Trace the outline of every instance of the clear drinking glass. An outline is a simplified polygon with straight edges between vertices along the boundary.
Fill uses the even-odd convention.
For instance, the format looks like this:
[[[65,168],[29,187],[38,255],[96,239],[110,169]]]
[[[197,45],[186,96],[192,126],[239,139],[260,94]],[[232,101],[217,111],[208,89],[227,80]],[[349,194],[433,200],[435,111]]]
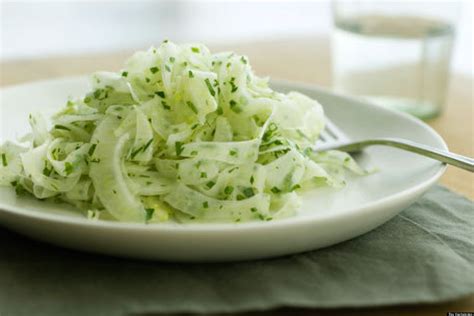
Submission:
[[[450,62],[455,30],[455,21],[458,14],[459,3],[454,1],[434,2],[398,1],[394,2],[380,1],[334,1],[333,6],[334,23],[333,44],[333,78],[336,90],[366,98],[375,103],[407,112],[421,118],[430,118],[439,114],[445,101]]]

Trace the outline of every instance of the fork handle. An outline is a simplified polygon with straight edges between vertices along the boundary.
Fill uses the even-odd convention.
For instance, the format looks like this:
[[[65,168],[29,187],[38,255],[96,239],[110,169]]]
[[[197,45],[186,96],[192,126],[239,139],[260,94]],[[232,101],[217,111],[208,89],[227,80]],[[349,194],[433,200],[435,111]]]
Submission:
[[[353,142],[337,146],[330,148],[347,152],[355,152],[372,145],[383,145],[397,148],[422,155],[469,171],[474,173],[474,159],[447,151],[428,146],[407,140],[394,138],[378,138],[380,139],[362,140],[364,141]],[[329,148],[325,148],[327,151]]]

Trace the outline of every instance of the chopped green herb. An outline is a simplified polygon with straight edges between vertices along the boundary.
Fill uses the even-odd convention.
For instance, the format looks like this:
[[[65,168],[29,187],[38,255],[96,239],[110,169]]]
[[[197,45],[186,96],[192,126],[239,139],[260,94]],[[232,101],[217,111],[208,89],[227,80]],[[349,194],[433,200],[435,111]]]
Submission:
[[[155,94],[162,98],[165,98],[165,92],[163,91],[156,91]]]
[[[271,193],[272,192],[276,194],[280,193],[282,191],[280,189],[276,187],[272,187],[271,189]]]
[[[240,60],[241,60],[242,63],[247,64],[247,61],[243,55]]]
[[[55,125],[54,128],[57,129],[65,130],[70,131],[70,128],[67,127],[62,125]]]
[[[208,208],[209,206],[208,201],[204,201],[206,202],[203,202],[203,208]]]
[[[294,185],[291,189],[291,191],[293,191],[301,188],[302,187],[298,184]]]
[[[232,156],[237,157],[238,153],[235,149],[233,149],[229,151],[229,155]]]
[[[184,149],[183,147],[183,143],[178,141],[178,142],[175,143],[175,147],[176,155],[179,156],[180,156],[180,155]]]
[[[186,103],[189,108],[196,114],[198,114],[198,111],[193,102],[189,101],[186,102]]]
[[[197,47],[191,47],[192,52],[197,53],[201,52],[199,51],[201,50]]]
[[[96,90],[95,90],[93,94],[95,98],[99,100],[103,100],[103,99],[107,98],[108,94],[108,91],[104,89],[98,89]]]
[[[159,68],[157,67],[152,67],[148,70],[150,70],[150,72],[154,74],[159,71]]]
[[[245,198],[245,196],[241,194],[238,194],[236,197],[236,198],[238,201],[246,199]]]
[[[206,183],[206,185],[210,190],[215,184],[215,182],[214,181],[210,181]]]
[[[145,215],[145,219],[147,222],[152,219],[153,215],[155,211],[155,209],[153,208],[146,208],[145,210],[146,214]]]
[[[166,71],[171,72],[171,68],[167,65],[165,65],[165,67]]]
[[[224,189],[224,193],[228,195],[232,193],[234,189],[232,186],[226,186]]]
[[[209,79],[207,78],[206,77],[205,82],[211,95],[214,96],[215,96],[215,91],[211,84]]]
[[[201,172],[200,175],[201,178],[207,178],[207,173],[205,172]]]
[[[254,212],[258,212],[257,208],[253,207],[251,208],[251,212],[256,213]]]
[[[128,72],[127,71],[123,71],[121,75],[123,76],[121,77],[127,77],[128,76]]]
[[[70,175],[73,171],[74,167],[73,166],[70,162],[65,162],[65,167],[64,172],[65,170],[66,175]]]
[[[167,104],[164,100],[161,102],[161,103],[164,109],[166,110],[170,110],[172,108],[168,105]]]
[[[145,152],[151,144],[153,142],[153,138],[152,138],[144,145],[143,150],[143,152]]]
[[[255,195],[255,193],[253,189],[254,188],[248,187],[246,188],[242,191],[244,195],[248,198],[249,198]]]
[[[282,141],[277,139],[278,140],[273,141],[273,144],[278,145],[283,145],[283,142]]]
[[[242,112],[242,110],[237,106],[237,102],[233,100],[229,100],[230,108],[233,112],[238,113]]]
[[[192,71],[190,70],[189,69],[188,74],[189,78],[194,78],[194,75]]]
[[[173,56],[169,57],[169,61],[172,63],[174,63],[175,59],[175,57],[171,57]]]
[[[88,155],[91,156],[92,156],[96,148],[97,144],[92,144],[89,149],[88,151]]]
[[[250,183],[253,184],[254,183],[254,179],[253,174],[250,178]]]
[[[7,158],[5,153],[2,153],[2,164],[4,167],[8,166],[8,163]]]

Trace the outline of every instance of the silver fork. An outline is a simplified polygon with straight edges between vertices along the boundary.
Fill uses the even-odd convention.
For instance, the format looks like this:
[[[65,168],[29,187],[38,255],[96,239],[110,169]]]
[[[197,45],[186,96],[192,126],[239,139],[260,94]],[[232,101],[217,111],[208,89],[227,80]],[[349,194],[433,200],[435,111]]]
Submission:
[[[473,172],[474,172],[474,159],[447,151],[414,142],[409,140],[398,138],[380,138],[368,139],[352,142],[335,124],[328,120],[327,119],[325,128],[322,132],[314,150],[318,152],[330,150],[338,150],[350,153],[361,151],[363,148],[374,145],[380,145],[394,147],[421,155]]]

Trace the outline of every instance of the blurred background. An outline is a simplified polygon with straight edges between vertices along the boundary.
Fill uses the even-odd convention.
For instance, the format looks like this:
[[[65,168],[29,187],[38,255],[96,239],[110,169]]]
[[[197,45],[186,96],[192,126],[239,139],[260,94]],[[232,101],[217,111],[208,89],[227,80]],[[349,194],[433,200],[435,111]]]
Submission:
[[[292,39],[299,38],[329,37],[332,29],[331,1],[327,0],[300,1],[296,0],[260,0],[242,1],[222,0],[206,1],[202,0],[172,1],[125,1],[121,0],[111,1],[1,1],[1,40],[0,55],[3,62],[22,59],[41,58],[62,55],[75,55],[139,49],[159,44],[164,38],[179,42],[197,41],[209,44],[218,43],[257,42],[287,39],[290,44]],[[453,55],[452,69],[456,72],[472,75],[472,16],[473,6],[471,1],[462,1],[458,20],[458,32]],[[438,1],[417,1],[428,6],[436,6]],[[398,1],[385,1],[392,4]]]

